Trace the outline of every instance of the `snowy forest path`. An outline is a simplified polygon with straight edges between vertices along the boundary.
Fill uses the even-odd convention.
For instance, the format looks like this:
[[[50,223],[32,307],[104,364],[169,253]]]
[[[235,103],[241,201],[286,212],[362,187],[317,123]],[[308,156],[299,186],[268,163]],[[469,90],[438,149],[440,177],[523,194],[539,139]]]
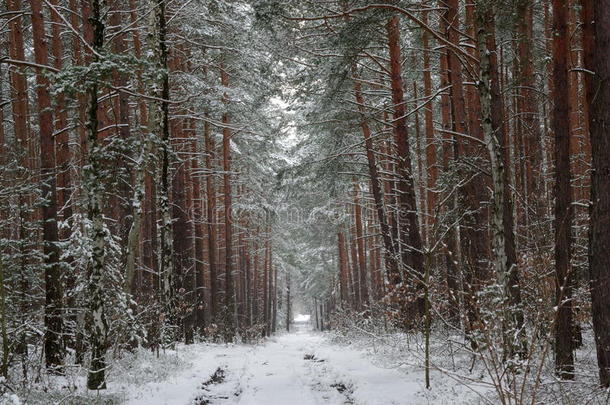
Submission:
[[[334,344],[328,341],[323,334],[312,332],[309,324],[297,324],[294,332],[271,337],[263,344],[254,346],[244,345],[203,345],[188,357],[192,366],[166,381],[146,384],[128,400],[127,405],[227,405],[231,404],[252,405],[329,405],[348,404],[371,405],[393,405],[418,403],[415,393],[422,389],[417,383],[406,381],[403,374],[393,369],[385,369],[374,366],[362,351]]]

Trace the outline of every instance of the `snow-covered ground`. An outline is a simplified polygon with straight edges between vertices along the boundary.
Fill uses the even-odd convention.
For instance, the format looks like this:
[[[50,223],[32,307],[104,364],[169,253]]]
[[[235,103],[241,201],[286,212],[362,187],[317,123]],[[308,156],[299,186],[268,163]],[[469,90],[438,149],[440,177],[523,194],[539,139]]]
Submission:
[[[457,340],[437,332],[432,341],[431,360],[431,390],[425,389],[421,341],[419,335],[379,330],[377,334],[357,327],[340,331],[322,333],[313,331],[308,316],[298,316],[292,333],[280,333],[258,344],[222,344],[200,343],[192,345],[180,345],[157,355],[144,349],[109,356],[108,389],[97,392],[85,390],[86,370],[78,367],[72,368],[62,377],[41,373],[34,384],[0,397],[0,405],[124,405],[307,405],[311,404],[404,405],[495,404],[500,402],[481,361],[473,359]],[[552,359],[545,365],[537,386],[539,392],[534,402],[526,394],[524,403],[557,404],[609,404],[610,393],[597,389],[594,366],[587,368],[587,363],[594,364],[591,345],[585,345],[578,353],[580,373],[576,381],[560,383],[553,375]],[[532,390],[531,382],[524,389]]]
[[[201,343],[190,345],[181,345],[156,355],[145,349],[120,354],[109,360],[108,389],[96,392],[86,390],[86,370],[74,367],[63,377],[42,374],[34,386],[26,387],[16,395],[0,396],[0,405],[46,405],[50,404],[73,405],[225,405],[233,404],[262,405],[356,404],[361,405],[475,404],[482,402],[477,391],[488,391],[488,387],[473,388],[447,378],[434,370],[432,377],[434,389],[430,391],[424,388],[424,372],[415,348],[404,353],[413,362],[394,361],[366,344],[350,344],[333,334],[313,331],[309,316],[298,316],[291,333],[280,333],[258,344],[223,344]]]
[[[122,386],[118,382],[110,390],[126,390],[126,405],[198,405],[207,404],[282,405],[339,404],[385,405],[448,404],[447,395],[436,395],[424,388],[422,368],[387,368],[373,363],[372,358],[363,350],[333,343],[323,334],[313,332],[308,323],[296,323],[294,332],[278,335],[259,345],[212,345],[204,344],[181,348],[177,354],[189,364],[182,370],[161,381],[151,382],[138,386]],[[477,396],[468,390],[457,388],[461,392],[452,392],[450,403],[479,403]],[[446,394],[457,386],[452,382],[448,380],[440,391]]]

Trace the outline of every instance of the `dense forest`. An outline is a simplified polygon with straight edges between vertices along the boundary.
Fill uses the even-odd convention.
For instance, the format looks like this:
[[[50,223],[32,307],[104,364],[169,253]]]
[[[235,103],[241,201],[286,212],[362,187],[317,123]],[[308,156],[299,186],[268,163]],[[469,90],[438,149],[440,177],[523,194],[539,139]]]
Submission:
[[[294,313],[310,314],[313,327],[330,339],[414,355],[423,386],[432,393],[446,375],[469,386],[491,386],[476,398],[481,403],[607,403],[610,381],[610,0],[425,0],[372,2],[356,0],[277,1],[273,0],[1,0],[0,18],[0,403],[96,403],[128,356],[166,356],[192,346],[214,349],[228,344],[257,346],[292,331]],[[343,403],[378,403],[347,396]],[[195,404],[226,403],[204,399]]]

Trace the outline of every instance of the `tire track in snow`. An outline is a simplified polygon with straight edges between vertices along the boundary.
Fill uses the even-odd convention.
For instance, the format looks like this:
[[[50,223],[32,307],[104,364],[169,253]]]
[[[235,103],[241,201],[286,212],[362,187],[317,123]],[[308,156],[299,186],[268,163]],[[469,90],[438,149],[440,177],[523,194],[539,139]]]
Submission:
[[[326,404],[337,404],[350,405],[355,404],[353,396],[353,382],[340,378],[340,374],[336,372],[332,365],[325,359],[319,358],[313,354],[305,354],[304,359],[308,366],[308,373],[310,377],[311,386],[313,391],[319,394]]]

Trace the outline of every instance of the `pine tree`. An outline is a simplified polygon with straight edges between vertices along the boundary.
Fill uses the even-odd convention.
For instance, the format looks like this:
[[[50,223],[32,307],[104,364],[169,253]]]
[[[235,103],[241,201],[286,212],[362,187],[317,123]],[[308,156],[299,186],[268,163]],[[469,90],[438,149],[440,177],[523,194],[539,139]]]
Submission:
[[[570,138],[569,134],[570,124],[569,104],[568,55],[567,6],[564,1],[555,0],[553,4],[553,79],[554,83],[553,92],[554,108],[552,114],[552,128],[555,139],[555,188],[554,192],[555,204],[555,245],[556,299],[557,311],[555,325],[555,360],[557,372],[560,377],[566,379],[574,379],[574,361],[572,347],[572,325],[573,321],[572,306],[572,284],[570,280],[574,275],[571,266],[572,241],[571,230],[573,215],[570,166]]]
[[[610,297],[607,286],[610,281],[610,267],[607,256],[607,250],[610,245],[610,234],[607,229],[610,210],[610,146],[606,129],[610,119],[608,108],[610,101],[610,88],[607,83],[610,72],[610,64],[605,56],[610,48],[610,30],[607,24],[610,11],[608,1],[584,1],[585,38],[585,64],[593,74],[587,79],[587,90],[590,107],[589,119],[590,123],[592,152],[591,207],[591,226],[589,240],[589,270],[592,305],[592,316],[601,386],[610,387]]]

